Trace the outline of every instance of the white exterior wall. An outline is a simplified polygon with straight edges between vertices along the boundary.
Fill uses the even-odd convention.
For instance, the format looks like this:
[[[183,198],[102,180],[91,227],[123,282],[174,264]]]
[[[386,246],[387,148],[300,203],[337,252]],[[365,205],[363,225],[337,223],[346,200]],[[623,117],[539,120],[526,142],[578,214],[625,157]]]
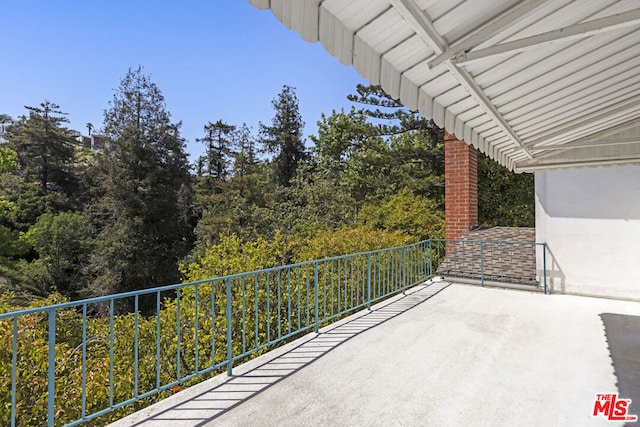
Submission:
[[[548,282],[552,291],[626,298],[640,299],[640,165],[551,170],[536,172],[535,177],[536,207],[536,241],[548,243],[547,268],[551,270]],[[538,252],[538,265],[542,267],[542,256]]]

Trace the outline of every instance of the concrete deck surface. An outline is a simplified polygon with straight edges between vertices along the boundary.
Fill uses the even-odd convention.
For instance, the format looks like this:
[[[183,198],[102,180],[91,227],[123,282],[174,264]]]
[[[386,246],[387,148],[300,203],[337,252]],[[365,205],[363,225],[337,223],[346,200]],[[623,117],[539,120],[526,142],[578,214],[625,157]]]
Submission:
[[[211,426],[394,425],[453,426],[565,426],[620,425],[592,415],[596,393],[618,392],[616,374],[613,367],[601,314],[640,315],[640,303],[562,295],[552,295],[436,282],[427,286],[419,286],[400,296],[335,324],[234,369],[234,377],[224,375],[211,379],[117,422],[112,426]]]

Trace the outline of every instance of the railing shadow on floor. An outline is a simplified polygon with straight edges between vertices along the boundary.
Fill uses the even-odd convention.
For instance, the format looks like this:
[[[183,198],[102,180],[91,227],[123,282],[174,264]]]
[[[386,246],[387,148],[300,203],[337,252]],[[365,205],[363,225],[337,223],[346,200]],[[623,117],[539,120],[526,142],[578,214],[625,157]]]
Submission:
[[[374,306],[370,311],[364,310],[335,323],[322,328],[319,333],[311,333],[306,336],[273,351],[274,355],[267,361],[269,353],[234,369],[234,375],[230,377],[223,375],[195,386],[175,396],[112,424],[112,426],[147,426],[174,425],[202,427],[207,425],[234,408],[251,399],[290,376],[308,366],[349,340],[383,323],[388,321],[425,302],[449,286],[451,282],[441,281],[428,282],[407,290],[406,294],[393,297]],[[180,401],[175,403],[168,403],[173,399]]]

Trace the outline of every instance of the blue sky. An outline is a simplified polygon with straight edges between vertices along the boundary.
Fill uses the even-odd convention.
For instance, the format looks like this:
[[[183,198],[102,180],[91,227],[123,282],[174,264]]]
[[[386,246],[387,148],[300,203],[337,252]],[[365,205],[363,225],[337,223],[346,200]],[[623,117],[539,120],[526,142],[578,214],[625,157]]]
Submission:
[[[70,127],[86,133],[85,123],[90,122],[99,128],[102,122],[102,115],[127,69],[141,65],[162,91],[174,121],[183,120],[182,129],[192,161],[203,151],[195,139],[202,136],[204,123],[220,119],[238,125],[245,122],[257,132],[258,121],[270,123],[273,113],[271,102],[285,83],[296,87],[307,136],[316,131],[316,123],[322,113],[330,113],[331,109],[350,108],[346,95],[353,92],[357,83],[366,83],[352,68],[343,66],[317,43],[305,43],[297,34],[281,25],[270,12],[255,9],[245,0],[183,0],[179,2],[130,0],[87,1],[65,0],[58,2],[38,0],[4,2],[1,8],[0,39],[2,43],[0,66],[0,112],[16,117],[25,113],[24,105],[36,106],[47,99],[60,105],[61,109],[69,114]]]

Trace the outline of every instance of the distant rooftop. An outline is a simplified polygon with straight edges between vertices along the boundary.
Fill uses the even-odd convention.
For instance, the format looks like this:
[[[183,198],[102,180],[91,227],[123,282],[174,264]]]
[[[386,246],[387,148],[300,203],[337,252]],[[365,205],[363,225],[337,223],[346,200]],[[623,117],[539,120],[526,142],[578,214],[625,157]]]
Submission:
[[[508,284],[531,285],[539,285],[536,268],[536,250],[542,248],[535,244],[535,228],[523,227],[494,227],[463,232],[459,240],[448,249],[446,259],[439,267],[436,273],[443,276],[476,281],[484,280]]]

